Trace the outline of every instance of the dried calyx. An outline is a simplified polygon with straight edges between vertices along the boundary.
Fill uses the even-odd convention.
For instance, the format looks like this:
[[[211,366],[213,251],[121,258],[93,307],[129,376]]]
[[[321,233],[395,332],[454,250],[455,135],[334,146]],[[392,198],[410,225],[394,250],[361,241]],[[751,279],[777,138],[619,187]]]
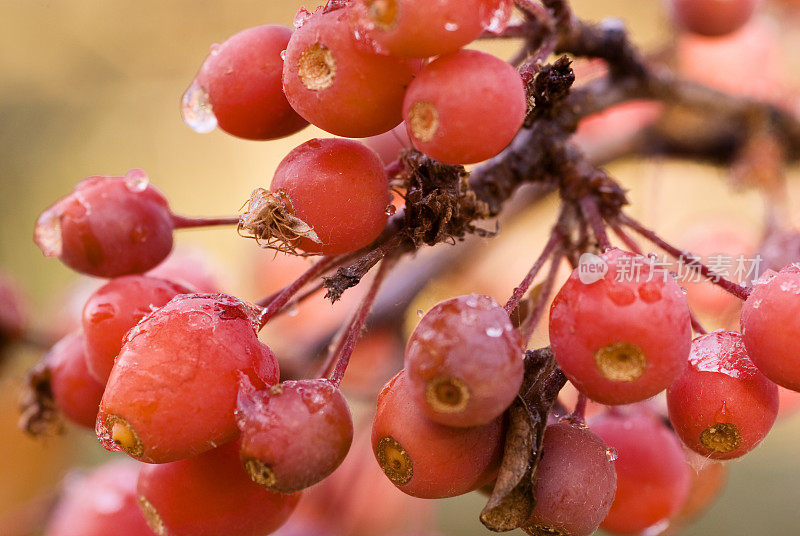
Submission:
[[[295,215],[292,203],[285,191],[271,192],[261,187],[252,192],[250,199],[247,203],[247,211],[241,215],[238,227],[239,235],[256,239],[260,247],[298,255],[297,247],[301,239],[307,239],[318,244],[322,242],[312,227]]]

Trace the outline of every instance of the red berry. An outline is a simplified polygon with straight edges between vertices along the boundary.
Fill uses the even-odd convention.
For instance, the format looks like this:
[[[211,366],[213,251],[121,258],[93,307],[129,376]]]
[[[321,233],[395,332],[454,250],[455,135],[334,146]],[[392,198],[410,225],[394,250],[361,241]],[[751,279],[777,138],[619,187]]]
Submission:
[[[4,274],[0,273],[0,353],[1,355],[7,343],[17,340],[24,332],[27,322],[27,308],[21,291],[16,282]]]
[[[372,430],[372,447],[379,464],[390,480],[402,491],[413,496],[423,498],[441,498],[457,496],[479,488],[488,483],[495,477],[502,453],[504,434],[503,418],[499,417],[485,425],[471,428],[451,428],[430,421],[412,399],[406,375],[402,371],[385,385],[378,397],[377,411]]]
[[[154,536],[147,524],[137,502],[136,485],[139,472],[139,464],[129,460],[115,460],[95,468],[87,474],[69,474],[65,480],[63,492],[47,524],[44,536],[107,536],[111,534],[118,536]]]
[[[308,123],[291,108],[283,92],[281,75],[283,68],[282,52],[286,47],[292,35],[292,29],[276,25],[264,25],[247,29],[234,35],[220,45],[213,45],[211,53],[204,62],[189,93],[197,91],[204,92],[219,127],[230,134],[246,139],[265,140],[284,137],[304,128]],[[190,108],[187,119],[191,124],[194,117]],[[191,102],[195,96],[188,93],[185,99]]]
[[[574,536],[586,536],[593,534],[608,513],[615,495],[617,478],[613,462],[614,455],[599,438],[586,427],[564,422],[546,427],[541,460],[537,468],[535,490],[536,504],[526,532],[533,535],[554,534]]]
[[[751,17],[756,8],[757,0],[672,0],[674,15],[678,23],[691,32],[706,36],[717,37],[732,33],[744,25]]]
[[[115,359],[120,351],[124,335],[155,308],[163,306],[176,295],[191,292],[188,288],[173,282],[148,276],[131,275],[113,279],[95,292],[87,301],[82,313],[82,323],[86,341],[86,357],[89,370],[96,379],[104,384],[110,375]]]
[[[351,6],[351,23],[356,35],[370,42],[378,51],[400,57],[425,58],[455,52],[478,37],[487,25],[503,26],[511,12],[511,2],[506,0],[357,0]]]
[[[413,400],[431,420],[449,426],[468,427],[482,425],[494,420],[506,410],[517,396],[524,373],[522,341],[504,309],[488,296],[468,295],[455,298],[439,303],[424,316],[409,339],[405,355],[405,364],[408,383]]]
[[[289,493],[307,488],[328,476],[341,464],[347,454],[353,439],[353,423],[347,403],[340,391],[326,379],[283,382],[260,392],[245,378],[239,391],[237,407],[237,423],[241,432],[241,459],[251,479],[270,490]]]
[[[57,202],[42,213],[36,222],[35,241],[47,257],[59,257],[62,262],[79,272],[100,277],[111,277],[147,271],[162,261],[170,252],[173,242],[173,220],[166,200],[160,192],[150,185],[144,171],[132,170],[124,177],[89,177],[75,186],[75,191]]]
[[[576,388],[594,400],[606,404],[625,404],[646,399],[662,391],[672,383],[686,366],[691,340],[689,309],[681,289],[669,274],[659,274],[644,257],[614,249],[598,257],[593,257],[575,269],[554,300],[550,315],[550,337],[552,348],[559,365]],[[608,271],[590,271],[591,267]]]
[[[348,20],[347,9],[336,9],[326,12],[319,8],[293,35],[286,50],[283,74],[284,91],[293,108],[309,122],[335,135],[349,137],[366,137],[386,132],[400,123],[403,96],[413,76],[412,63],[392,57],[375,54],[362,49],[354,39]]]
[[[192,288],[198,291],[208,293],[220,293],[223,287],[221,279],[227,283],[227,273],[223,273],[223,269],[206,250],[189,248],[178,246],[173,251],[164,261],[155,268],[146,273],[146,275],[175,282],[188,288]]]
[[[740,333],[718,331],[697,337],[693,342],[689,360],[689,366],[667,391],[669,417],[676,432],[687,446],[701,455],[716,459],[729,459],[741,456],[753,449],[768,433],[777,417],[778,409],[778,388],[760,372],[748,357]]]
[[[422,68],[407,90],[403,104],[403,117],[410,138],[415,147],[427,155],[449,164],[469,164],[485,160],[498,154],[510,143],[522,125],[526,111],[526,96],[520,76],[511,65],[489,54],[473,50],[463,50],[456,53],[441,57]]]
[[[271,184],[272,191],[277,193],[282,190],[288,197],[295,216],[310,226],[317,238],[302,238],[297,246],[307,252],[334,255],[354,251],[368,245],[377,238],[386,225],[388,206],[391,200],[387,177],[382,164],[375,153],[358,141],[339,139],[312,139],[291,151],[280,163]]]
[[[609,447],[615,449],[618,457],[615,463],[617,478],[617,491],[609,513],[601,525],[603,529],[615,534],[630,535],[639,534],[649,528],[666,523],[680,510],[689,493],[690,479],[682,446],[676,436],[663,424],[658,416],[640,411],[635,411],[629,414],[608,414],[595,418],[590,422],[591,428]]]
[[[689,471],[691,482],[689,494],[681,509],[669,525],[679,530],[684,526],[699,517],[719,496],[723,490],[727,479],[727,465],[722,462],[711,461],[703,457],[690,453],[690,464]]]
[[[94,428],[100,401],[103,395],[104,385],[96,380],[88,369],[85,351],[85,340],[83,334],[76,332],[65,337],[57,343],[45,356],[43,360],[50,376],[50,388],[56,405],[65,416],[75,423],[90,429]]]
[[[362,140],[365,145],[377,153],[384,165],[388,165],[397,160],[403,150],[411,148],[411,143],[409,139],[405,125],[402,123],[389,131],[378,135],[365,138]]]
[[[800,392],[800,361],[796,358],[800,350],[796,335],[800,329],[800,268],[792,264],[777,273],[768,271],[752,289],[742,308],[741,321],[743,340],[749,357],[766,377],[781,386]]]
[[[195,457],[158,465],[142,465],[137,488],[140,504],[149,525],[157,534],[175,536],[260,536],[272,533],[285,523],[297,505],[300,494],[282,494],[269,491],[251,481],[242,468],[239,459],[237,442],[233,442]]]
[[[123,346],[108,380],[97,421],[97,435],[104,447],[110,450],[123,450],[133,457],[151,463],[163,463],[196,455],[235,438],[238,432],[234,416],[240,373],[246,373],[260,387],[278,382],[278,363],[269,348],[258,340],[256,329],[257,321],[255,311],[239,300],[225,295],[180,295],[139,322],[126,336]]]

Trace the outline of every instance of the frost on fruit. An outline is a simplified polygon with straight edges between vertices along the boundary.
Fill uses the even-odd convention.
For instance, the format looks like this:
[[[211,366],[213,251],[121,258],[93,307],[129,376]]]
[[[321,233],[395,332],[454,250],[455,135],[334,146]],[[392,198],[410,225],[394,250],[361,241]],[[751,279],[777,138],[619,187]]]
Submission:
[[[418,141],[426,143],[432,141],[439,127],[439,119],[438,112],[433,104],[423,101],[417,101],[412,106],[408,116],[408,123],[413,137]]]
[[[260,247],[272,249],[283,252],[299,255],[296,249],[301,239],[307,239],[318,244],[322,242],[312,227],[296,216],[292,203],[284,190],[279,190],[274,193],[262,188],[252,191],[247,210],[241,217],[238,226],[238,231],[241,236],[255,239]]]
[[[385,31],[391,30],[397,25],[399,18],[399,6],[397,0],[366,0],[367,10],[370,21],[379,29]]]
[[[312,91],[319,91],[327,89],[333,85],[336,73],[337,67],[333,54],[330,49],[319,43],[315,43],[306,49],[300,56],[298,63],[298,75],[303,85],[308,89]]]
[[[470,399],[470,394],[468,388],[462,381],[457,378],[437,378],[427,383],[426,390],[426,400],[433,410],[438,413],[458,413],[465,410]]]
[[[381,438],[377,445],[377,459],[382,469],[389,479],[397,486],[402,486],[408,483],[413,477],[413,464],[408,454],[402,446],[396,440],[389,436]]]
[[[636,345],[624,342],[617,342],[604,347],[598,350],[595,354],[595,362],[599,370],[604,377],[612,381],[627,382],[631,382],[636,380],[641,377],[645,370],[647,365],[647,360],[641,348]]]
[[[167,531],[163,521],[156,509],[145,497],[140,495],[137,499],[146,522],[153,532],[158,536],[166,536]]]
[[[702,432],[700,436],[700,441],[703,446],[716,453],[726,453],[734,451],[741,445],[742,439],[741,435],[736,425],[732,423],[718,423],[709,427]]]

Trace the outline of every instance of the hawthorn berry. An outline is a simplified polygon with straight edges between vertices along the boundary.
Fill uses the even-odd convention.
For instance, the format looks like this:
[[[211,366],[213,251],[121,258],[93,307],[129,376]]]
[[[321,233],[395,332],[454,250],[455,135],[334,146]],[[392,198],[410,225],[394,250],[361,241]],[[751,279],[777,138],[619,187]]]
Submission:
[[[283,68],[282,51],[286,49],[293,31],[287,27],[276,25],[263,25],[242,30],[219,45],[212,45],[211,53],[204,62],[195,80],[184,99],[189,108],[184,111],[186,121],[192,126],[198,115],[212,113],[218,126],[223,130],[237,137],[254,140],[266,140],[284,137],[303,129],[309,123],[293,110],[283,92],[281,75]],[[210,106],[210,111],[197,110],[197,106]]]
[[[687,446],[701,455],[716,459],[728,459],[742,456],[756,446],[769,432],[777,416],[778,410],[778,388],[760,372],[748,357],[741,335],[733,332],[717,331],[699,337],[693,341],[688,366],[681,375],[667,390],[667,397],[670,420],[677,434]]]
[[[592,260],[591,265],[607,267],[605,275],[599,272],[590,281],[581,270],[586,270],[587,263],[576,268],[554,299],[550,314],[550,340],[557,363],[577,389],[596,401],[605,404],[625,404],[643,400],[661,392],[675,380],[686,366],[691,344],[690,312],[681,289],[669,274],[659,274],[644,257],[613,249]]]
[[[351,24],[358,38],[365,40],[379,52],[399,57],[416,58],[425,58],[454,52],[475,39],[490,25],[503,26],[511,13],[511,2],[506,0],[357,0],[350,7]]]
[[[142,170],[134,169],[123,177],[89,177],[76,186],[74,192],[63,198],[44,211],[37,220],[34,239],[46,257],[57,257],[66,265],[79,272],[100,277],[115,277],[149,270],[166,258],[172,248],[174,223],[167,201],[161,193],[149,184],[148,178]]]
[[[104,384],[110,375],[115,359],[120,351],[125,334],[155,308],[163,306],[176,295],[192,292],[187,287],[166,280],[142,275],[130,275],[113,279],[100,288],[91,295],[84,306],[82,317],[82,323],[86,346],[86,359],[89,370],[96,379]]]
[[[144,319],[128,332],[106,386],[97,420],[96,430],[101,443],[107,450],[122,450],[134,458],[151,463],[164,463],[199,454],[233,439],[238,435],[234,414],[240,373],[250,376],[257,387],[276,384],[279,378],[277,361],[268,347],[259,341],[256,331],[257,315],[253,308],[229,295],[179,295]]]
[[[155,536],[147,524],[137,502],[136,488],[140,465],[130,460],[114,460],[93,469],[86,474],[74,473],[67,475],[60,498],[48,521],[44,532],[44,536],[107,536],[111,534],[118,536]]]
[[[313,139],[292,150],[280,163],[271,184],[273,203],[281,203],[281,209],[302,222],[304,231],[296,233],[298,247],[306,252],[333,255],[355,251],[375,240],[384,228],[388,217],[387,208],[391,201],[387,176],[378,155],[358,141],[341,139]]]
[[[359,45],[352,34],[347,8],[327,10],[319,8],[294,33],[286,48],[283,72],[283,85],[286,96],[297,113],[316,126],[335,135],[358,138],[372,136],[388,131],[400,123],[404,92],[413,78],[413,66],[410,62],[389,56],[372,53]]]
[[[607,413],[589,421],[591,428],[617,455],[615,466],[617,477],[617,490],[610,511],[601,524],[602,529],[614,534],[635,535],[659,524],[666,523],[678,513],[688,497],[691,483],[683,449],[678,439],[657,415],[639,409],[624,413]]]
[[[777,273],[770,270],[755,284],[743,305],[740,319],[744,344],[746,348],[748,356],[765,376],[779,385],[800,392],[800,363],[797,358],[798,348],[797,340],[795,335],[800,327],[798,320],[800,313],[800,267],[791,264]]]
[[[447,164],[468,164],[480,162],[498,154],[510,143],[522,125],[526,114],[526,97],[521,77],[511,65],[489,54],[473,50],[463,50],[440,57],[422,68],[409,87],[403,102],[403,119],[414,147],[426,154]]]
[[[193,457],[158,465],[142,465],[137,484],[138,500],[148,524],[156,534],[174,536],[260,536],[273,532],[286,522],[300,500],[300,494],[285,494],[272,492],[251,481],[243,469],[239,460],[239,445],[236,441]]]
[[[420,321],[408,341],[405,354],[405,368],[412,399],[429,418],[438,423],[449,426],[468,427],[483,425],[495,419],[505,411],[517,396],[524,373],[522,341],[505,310],[490,297],[474,294],[455,298],[437,304]]]
[[[252,480],[270,490],[286,493],[302,490],[320,481],[332,473],[342,462],[347,454],[353,439],[353,423],[347,403],[339,389],[326,379],[287,381],[275,385],[265,390],[257,390],[246,376],[242,381],[237,401],[237,423],[241,433],[241,458],[246,471]]]
[[[688,31],[698,34],[711,37],[718,37],[732,33],[742,27],[750,19],[754,12],[757,4],[757,0],[672,0],[672,5],[675,18],[679,25],[685,27]]]
[[[534,494],[537,501],[525,532],[534,535],[552,534],[566,536],[588,536],[594,532],[609,512],[616,491],[617,479],[613,461],[614,456],[601,439],[584,426],[567,422],[550,424],[546,429],[542,449],[542,457],[537,467]]]
[[[402,370],[386,384],[378,395],[377,410],[372,430],[372,447],[379,464],[388,478],[402,491],[413,496],[423,498],[441,498],[457,496],[479,488],[495,479],[502,452],[504,437],[504,420],[501,415],[485,425],[469,428],[459,428],[443,426],[428,419],[413,399],[406,373]]]

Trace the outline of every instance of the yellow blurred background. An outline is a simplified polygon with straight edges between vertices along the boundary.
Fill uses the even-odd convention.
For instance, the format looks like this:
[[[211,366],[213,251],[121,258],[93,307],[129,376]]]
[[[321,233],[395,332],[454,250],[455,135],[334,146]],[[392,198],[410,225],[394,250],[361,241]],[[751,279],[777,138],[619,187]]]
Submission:
[[[208,46],[250,26],[266,23],[290,24],[301,2],[293,0],[240,1],[204,0],[141,1],[101,0],[0,0],[0,249],[0,268],[16,277],[33,302],[35,324],[44,329],[51,318],[45,315],[75,275],[55,260],[44,258],[31,240],[34,221],[40,210],[70,191],[77,181],[92,174],[119,175],[136,166],[145,169],[177,213],[191,215],[227,215],[236,213],[253,188],[267,185],[278,162],[288,149],[319,133],[310,129],[282,141],[249,143],[218,132],[199,136],[181,122],[178,101],[208,52]],[[729,487],[714,508],[685,535],[787,535],[799,533],[800,463],[796,454],[800,435],[800,420],[781,421],[762,447],[741,461],[732,463]],[[630,189],[636,215],[674,237],[695,220],[715,216],[734,218],[759,232],[762,209],[755,195],[733,195],[723,184],[724,171],[700,165],[659,161],[625,161],[609,168]],[[38,355],[27,349],[3,370],[0,393],[0,517],[57,483],[72,462],[86,463],[104,456],[90,434],[75,431],[62,438],[41,442],[26,438],[15,428],[17,391],[25,369]],[[228,229],[179,232],[178,244],[203,246],[227,272],[226,287],[248,299],[257,299],[247,276],[255,245]],[[616,16],[628,21],[637,42],[650,49],[669,39],[669,26],[657,0],[575,0],[576,11],[591,19]],[[521,279],[542,243],[529,237],[541,235],[552,215],[551,205],[507,227],[497,242],[482,245],[481,253],[501,260],[512,282]],[[487,533],[476,519],[484,498],[476,494],[439,502],[441,532],[454,536]],[[506,58],[512,54],[510,43],[492,44],[488,50]],[[472,291],[444,284],[443,295]],[[475,278],[490,277],[491,271],[476,264]],[[306,2],[310,9],[321,2]]]

